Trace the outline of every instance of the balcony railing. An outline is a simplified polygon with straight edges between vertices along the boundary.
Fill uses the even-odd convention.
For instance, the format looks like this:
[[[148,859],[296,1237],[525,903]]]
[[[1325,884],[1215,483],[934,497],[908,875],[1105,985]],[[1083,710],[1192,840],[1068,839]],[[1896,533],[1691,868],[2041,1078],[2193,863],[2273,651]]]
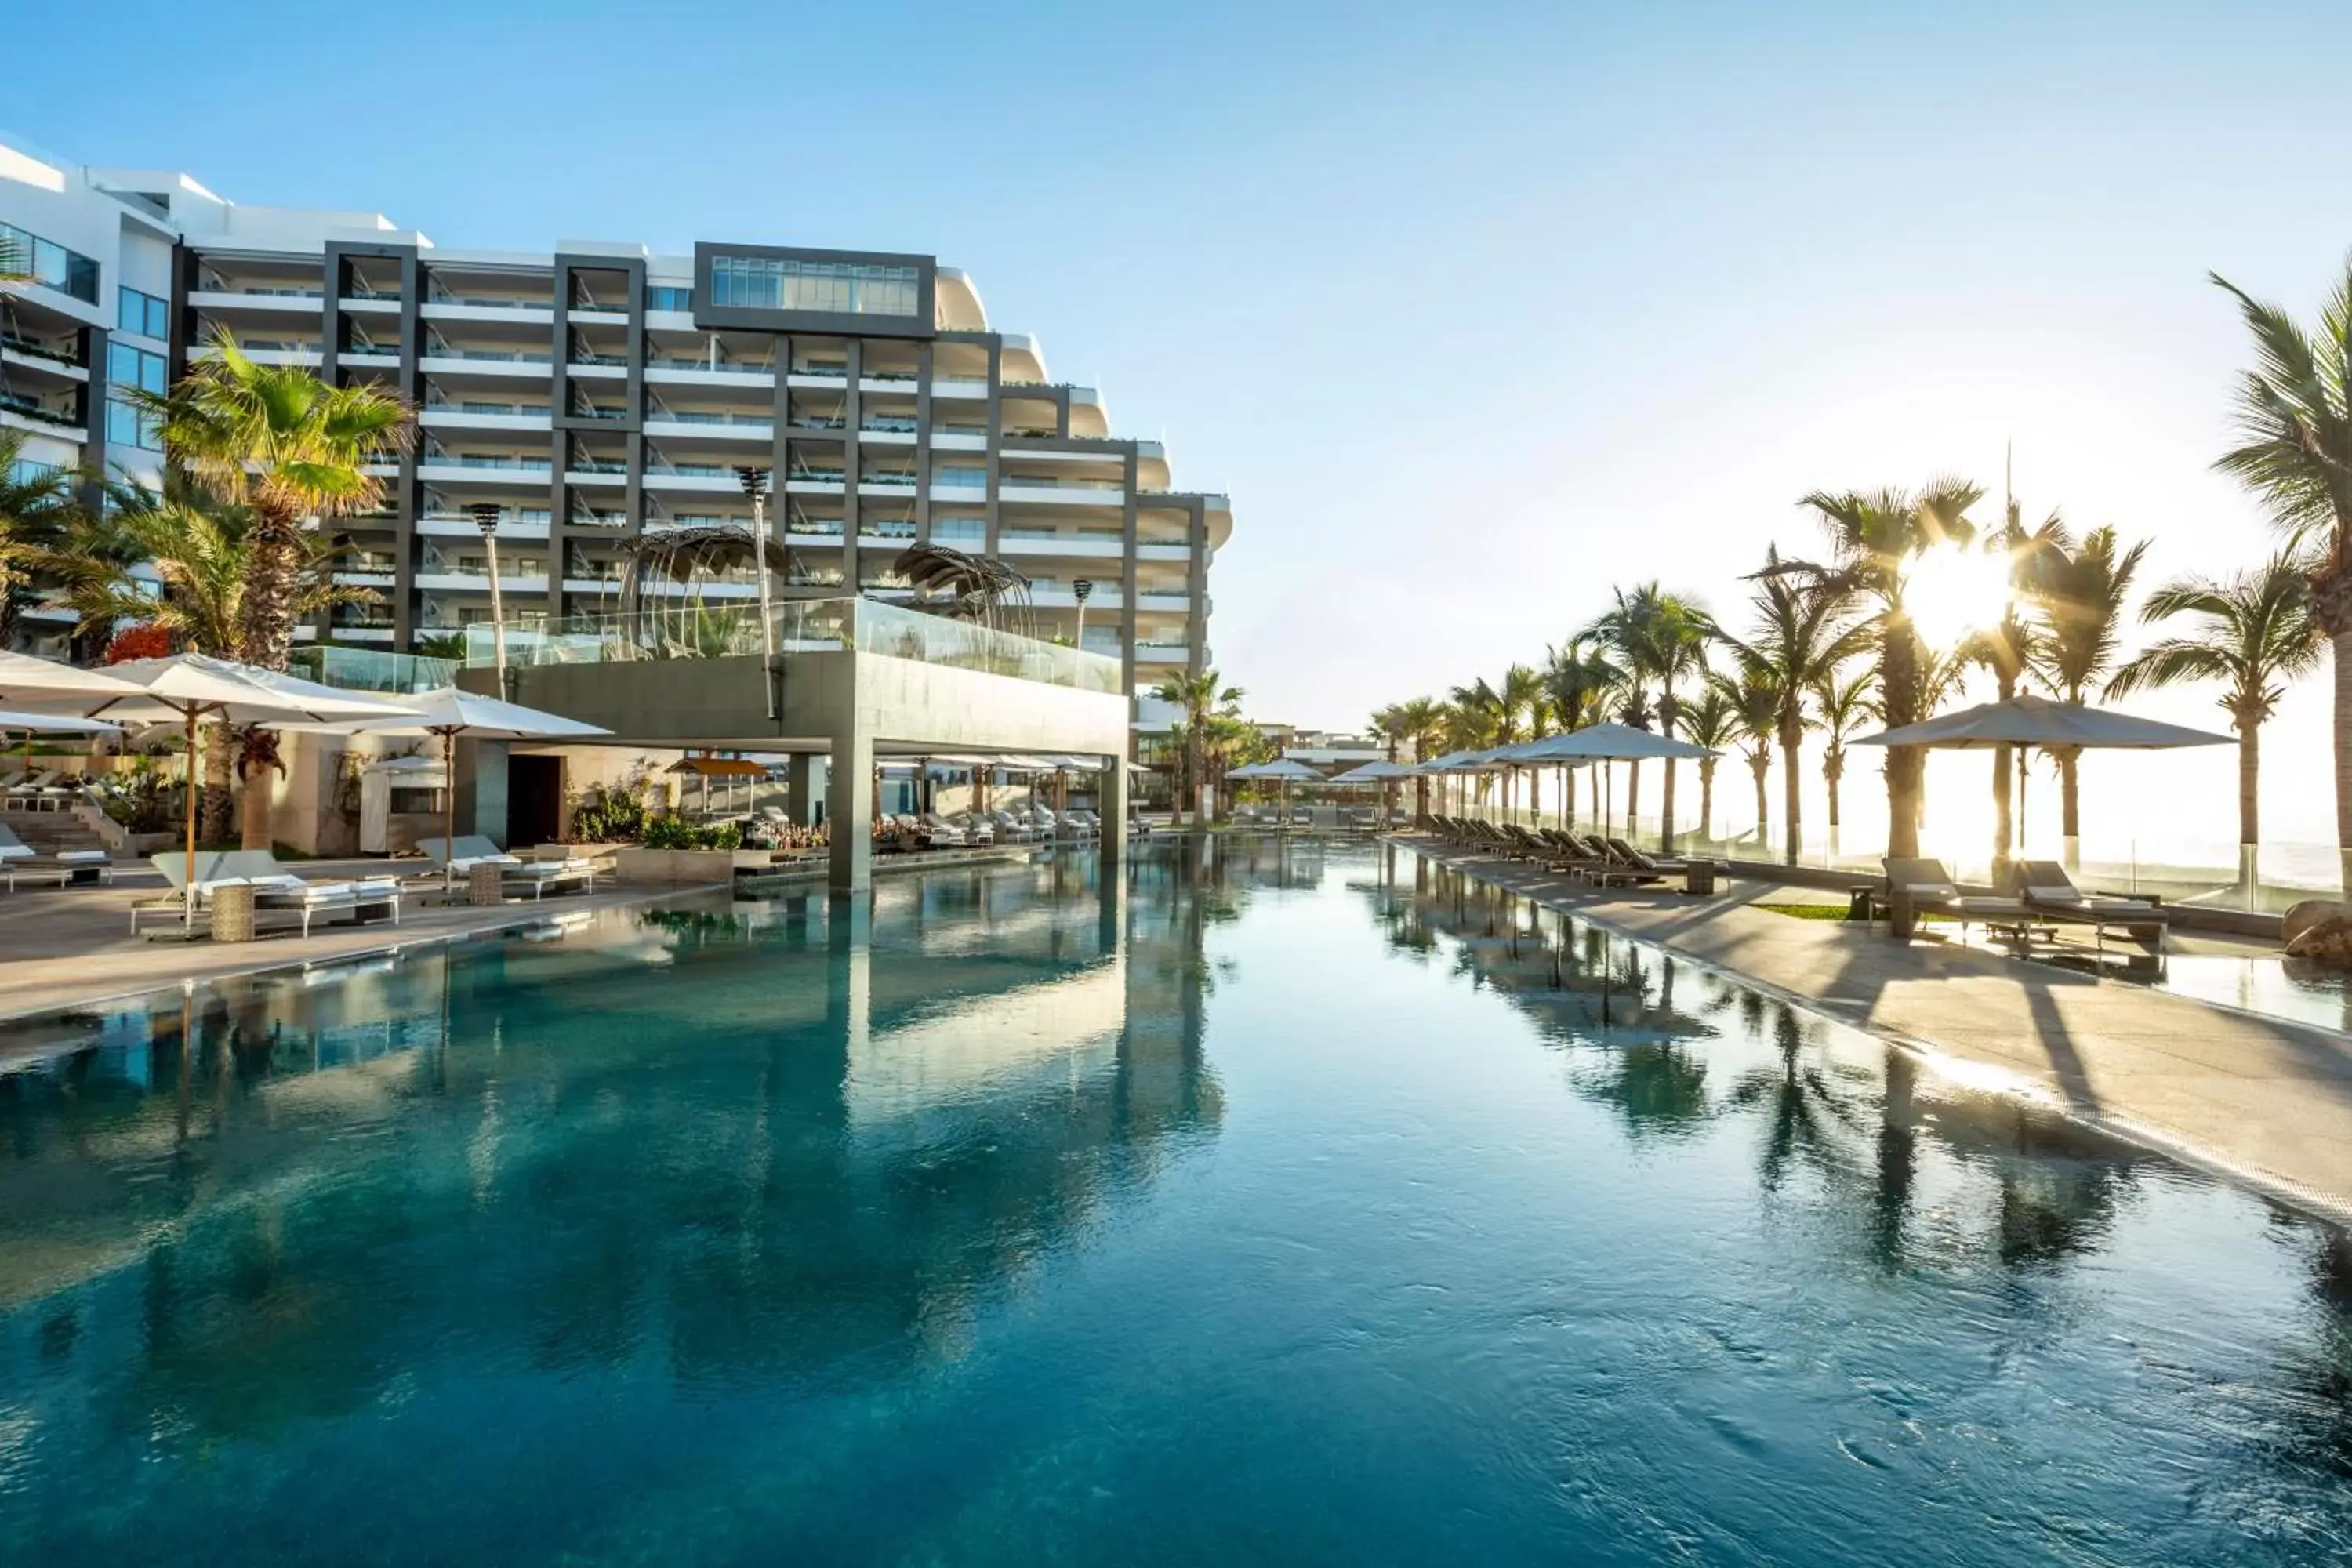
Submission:
[[[422,352],[422,358],[548,365],[552,363],[551,355],[518,350],[462,349],[445,344],[428,344]]]
[[[79,361],[73,353],[12,333],[0,332],[0,348],[74,368],[81,368]]]
[[[1123,691],[1123,665],[1116,658],[859,596],[788,601],[769,610],[773,646],[784,654],[850,650],[1111,695]],[[505,657],[509,667],[759,657],[762,642],[759,607],[732,602],[718,606],[686,596],[672,596],[634,613],[508,622]],[[492,626],[478,622],[467,626],[468,667],[493,666],[497,658]]]
[[[0,408],[27,417],[68,428],[80,429],[80,421],[69,411],[55,409],[18,394],[0,390]]]

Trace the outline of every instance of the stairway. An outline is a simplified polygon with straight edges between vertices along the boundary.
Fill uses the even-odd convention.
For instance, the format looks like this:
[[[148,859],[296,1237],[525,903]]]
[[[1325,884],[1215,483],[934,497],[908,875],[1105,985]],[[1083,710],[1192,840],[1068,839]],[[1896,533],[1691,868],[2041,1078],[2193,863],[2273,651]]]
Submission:
[[[72,812],[10,810],[0,813],[0,822],[13,830],[20,840],[37,854],[46,857],[63,851],[101,849],[108,847],[99,835]]]

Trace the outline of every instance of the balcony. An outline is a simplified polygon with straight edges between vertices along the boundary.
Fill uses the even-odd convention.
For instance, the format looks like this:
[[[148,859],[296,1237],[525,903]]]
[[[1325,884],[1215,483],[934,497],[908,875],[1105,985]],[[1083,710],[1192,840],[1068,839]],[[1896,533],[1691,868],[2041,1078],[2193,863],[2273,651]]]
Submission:
[[[15,391],[0,390],[0,412],[26,422],[28,426],[47,432],[59,432],[79,439],[85,432],[81,419],[73,409],[57,407]]]
[[[88,373],[74,348],[0,331],[0,360],[38,374],[51,375],[59,380],[87,382]]]

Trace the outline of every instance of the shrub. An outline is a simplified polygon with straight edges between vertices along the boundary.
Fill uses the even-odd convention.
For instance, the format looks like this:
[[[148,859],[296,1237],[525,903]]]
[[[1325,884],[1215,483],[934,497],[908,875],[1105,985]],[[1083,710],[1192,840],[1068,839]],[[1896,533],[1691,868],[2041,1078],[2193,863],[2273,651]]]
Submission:
[[[169,657],[173,651],[170,632],[150,622],[127,626],[115,635],[108,644],[102,657],[102,664],[110,665],[131,660]]]
[[[741,834],[739,826],[732,823],[710,826],[699,826],[675,816],[662,816],[646,821],[642,842],[646,847],[656,849],[734,849],[741,846]]]
[[[573,807],[572,839],[581,843],[629,843],[643,840],[649,826],[642,784],[634,783],[621,785],[592,787]]]

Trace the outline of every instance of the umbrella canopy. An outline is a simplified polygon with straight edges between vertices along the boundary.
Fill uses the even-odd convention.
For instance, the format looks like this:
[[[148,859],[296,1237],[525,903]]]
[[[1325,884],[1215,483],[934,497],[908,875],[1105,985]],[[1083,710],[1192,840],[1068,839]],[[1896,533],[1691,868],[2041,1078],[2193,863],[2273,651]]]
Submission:
[[[1271,762],[1243,766],[1227,771],[1227,778],[1266,779],[1281,781],[1325,783],[1324,775],[1313,768],[1287,759],[1280,759]]]
[[[107,686],[55,689],[41,697],[22,699],[32,708],[126,721],[215,719],[234,724],[292,725],[377,718],[412,718],[416,710],[407,700],[348,690],[203,655],[183,654],[163,658],[127,661],[109,668]]]
[[[2022,695],[2002,701],[1988,703],[1854,741],[1861,745],[1912,745],[1943,748],[1990,748],[2000,746],[2076,747],[2090,749],[2168,749],[2192,746],[2237,744],[2237,737],[2164,723],[2115,711]]]
[[[116,732],[120,727],[100,721],[61,715],[0,710],[0,731],[12,732],[88,734]]]
[[[1522,764],[1664,759],[1696,759],[1716,754],[1707,748],[1610,721],[1507,749],[1503,755],[1509,761]]]
[[[478,739],[550,740],[608,735],[608,731],[556,715],[450,686],[398,698],[403,711],[373,714],[314,728],[343,734],[416,735],[463,732]]]
[[[697,775],[708,778],[757,778],[765,776],[767,770],[761,764],[746,760],[697,756],[681,759],[665,771],[669,773]]]
[[[341,689],[195,653],[127,662],[109,667],[110,687],[53,691],[37,706],[124,721],[180,720],[184,727],[188,757],[185,807],[187,872],[184,892],[184,932],[193,931],[196,893],[195,850],[200,721],[211,719],[233,724],[315,723],[363,718],[413,716],[412,707],[379,697]]]
[[[0,651],[0,700],[11,702],[71,702],[79,700],[100,700],[110,695],[129,695],[131,686],[111,675],[13,652]]]
[[[1336,784],[1383,783],[1413,775],[1416,771],[1413,767],[1383,761],[1374,761],[1336,776],[1328,782]]]

